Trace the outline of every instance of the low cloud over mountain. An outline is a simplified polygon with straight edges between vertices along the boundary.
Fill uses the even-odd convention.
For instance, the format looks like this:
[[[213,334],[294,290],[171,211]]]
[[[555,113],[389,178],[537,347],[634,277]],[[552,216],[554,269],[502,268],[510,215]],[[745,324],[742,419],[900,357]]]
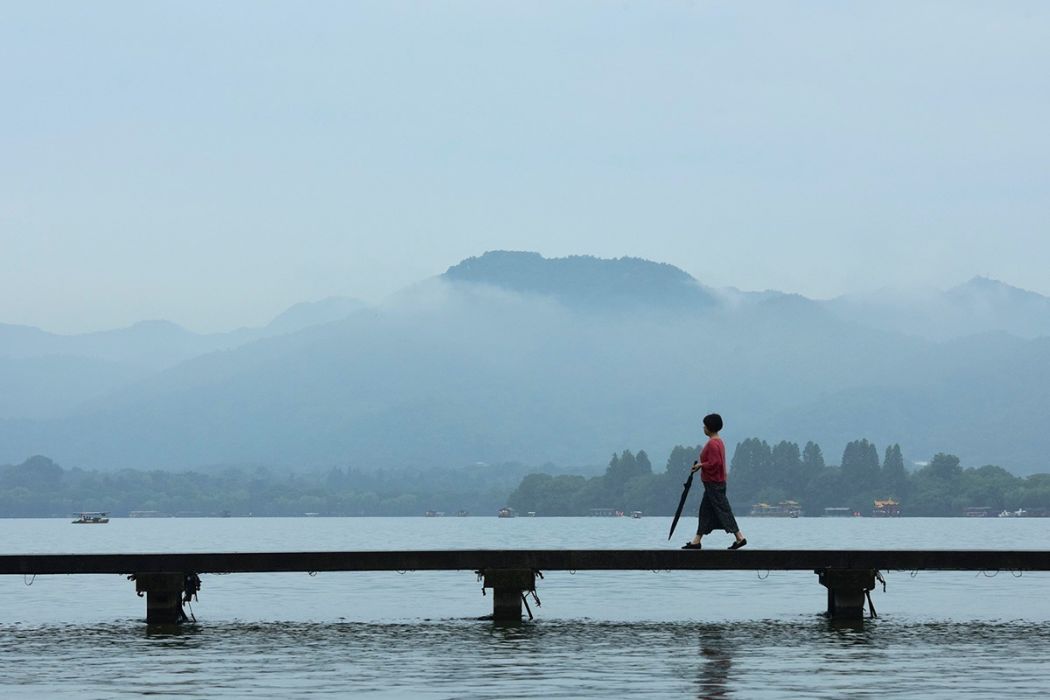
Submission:
[[[39,408],[18,415],[10,405],[0,427],[0,461],[18,462],[29,454],[44,453],[64,463],[101,467],[132,466],[184,467],[229,462],[300,466],[350,463],[362,467],[410,466],[425,469],[477,462],[597,463],[625,445],[659,451],[698,440],[698,417],[713,409],[726,415],[729,442],[755,434],[770,438],[817,439],[832,454],[851,438],[899,441],[914,459],[942,450],[956,451],[968,463],[994,462],[1022,473],[1044,469],[1050,438],[1037,420],[1048,412],[1050,345],[1042,338],[1044,298],[979,280],[937,297],[928,326],[946,309],[983,304],[1010,311],[1007,329],[1000,313],[973,314],[965,333],[917,333],[921,307],[902,317],[875,298],[816,301],[778,292],[756,294],[706,288],[677,267],[635,259],[544,258],[534,253],[496,252],[469,259],[373,307],[334,303],[299,310],[300,326],[216,344],[170,367],[117,378],[108,392],[94,391],[76,408],[43,419]]]

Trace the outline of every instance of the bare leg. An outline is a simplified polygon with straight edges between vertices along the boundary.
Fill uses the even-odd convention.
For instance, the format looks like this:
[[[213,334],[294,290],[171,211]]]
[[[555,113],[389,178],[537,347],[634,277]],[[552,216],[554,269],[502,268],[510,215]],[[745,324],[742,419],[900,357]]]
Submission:
[[[692,545],[698,544],[701,542],[702,536],[701,534],[696,534],[690,542],[690,544],[694,544]]]
[[[735,538],[737,542],[739,542],[745,539],[745,537],[742,531],[737,531],[735,534]]]

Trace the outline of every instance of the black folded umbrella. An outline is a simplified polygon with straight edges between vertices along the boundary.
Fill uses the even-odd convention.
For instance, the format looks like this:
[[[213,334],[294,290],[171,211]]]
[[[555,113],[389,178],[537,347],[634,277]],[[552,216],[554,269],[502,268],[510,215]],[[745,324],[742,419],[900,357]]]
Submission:
[[[695,472],[690,471],[687,481],[683,484],[684,488],[675,514],[671,526],[668,538],[670,540],[679,520],[691,486]]]

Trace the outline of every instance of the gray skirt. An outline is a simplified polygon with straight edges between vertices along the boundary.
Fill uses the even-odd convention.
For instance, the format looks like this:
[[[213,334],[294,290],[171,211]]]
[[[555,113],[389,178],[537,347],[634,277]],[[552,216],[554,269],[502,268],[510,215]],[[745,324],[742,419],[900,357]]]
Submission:
[[[717,529],[722,529],[728,533],[737,533],[739,529],[726,495],[726,483],[716,483],[704,482],[704,494],[700,505],[697,535],[706,535]]]

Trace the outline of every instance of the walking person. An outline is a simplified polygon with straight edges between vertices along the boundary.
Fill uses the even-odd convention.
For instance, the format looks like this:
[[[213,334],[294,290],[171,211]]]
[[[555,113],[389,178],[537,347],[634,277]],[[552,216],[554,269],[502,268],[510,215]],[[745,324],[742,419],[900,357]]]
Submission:
[[[701,451],[698,460],[694,461],[691,471],[700,473],[704,488],[704,494],[700,505],[698,530],[693,539],[681,548],[701,550],[701,541],[703,536],[718,528],[735,535],[735,540],[729,549],[737,549],[746,545],[747,541],[738,526],[726,495],[727,474],[724,444],[719,434],[724,425],[720,414],[709,414],[703,418],[703,430],[708,439]]]

